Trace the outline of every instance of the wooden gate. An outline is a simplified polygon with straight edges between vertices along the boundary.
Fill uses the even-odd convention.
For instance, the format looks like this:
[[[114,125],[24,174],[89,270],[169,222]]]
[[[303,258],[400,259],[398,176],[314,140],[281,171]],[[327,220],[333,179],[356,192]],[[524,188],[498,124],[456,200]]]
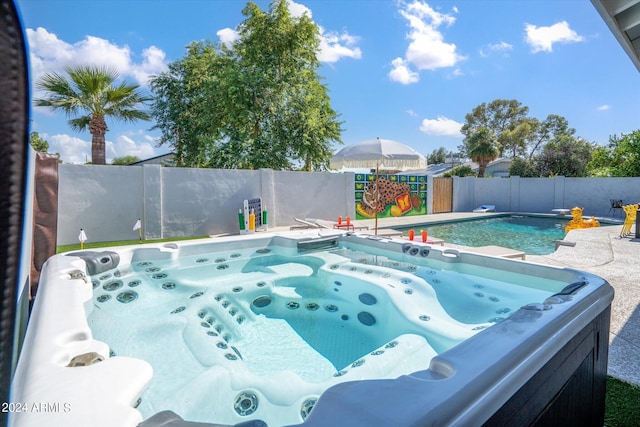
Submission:
[[[433,178],[433,187],[432,191],[433,197],[433,204],[432,213],[443,213],[452,212],[453,186],[453,178],[445,178],[440,177],[436,178]]]

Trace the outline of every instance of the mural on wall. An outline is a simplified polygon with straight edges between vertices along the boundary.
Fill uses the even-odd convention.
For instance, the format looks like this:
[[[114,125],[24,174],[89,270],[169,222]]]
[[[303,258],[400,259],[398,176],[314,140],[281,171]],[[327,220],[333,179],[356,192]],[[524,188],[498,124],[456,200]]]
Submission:
[[[374,218],[377,209],[379,218],[388,217],[395,217],[426,214],[427,184],[427,177],[422,175],[393,175],[379,174],[377,178],[375,174],[355,174],[355,185],[356,219],[367,219]]]

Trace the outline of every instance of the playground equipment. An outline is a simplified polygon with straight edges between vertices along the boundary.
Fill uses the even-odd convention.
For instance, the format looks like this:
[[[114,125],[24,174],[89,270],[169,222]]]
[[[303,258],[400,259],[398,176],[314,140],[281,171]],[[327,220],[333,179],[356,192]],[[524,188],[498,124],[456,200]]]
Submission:
[[[622,208],[626,214],[626,217],[624,222],[620,233],[620,237],[625,237],[631,234],[631,229],[632,225],[636,222],[637,216],[637,211],[639,208],[640,204],[631,204],[622,206]]]
[[[573,229],[588,228],[595,227],[599,227],[600,223],[593,216],[588,219],[584,219],[582,214],[584,208],[579,207],[575,207],[571,209],[571,213],[573,217],[569,222],[565,228],[565,233]]]

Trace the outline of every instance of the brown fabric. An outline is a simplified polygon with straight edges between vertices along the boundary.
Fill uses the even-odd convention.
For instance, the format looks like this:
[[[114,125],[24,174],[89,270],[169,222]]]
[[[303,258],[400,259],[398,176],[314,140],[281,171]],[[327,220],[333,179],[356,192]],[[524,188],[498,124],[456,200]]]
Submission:
[[[56,253],[57,235],[58,201],[58,159],[57,155],[42,153],[36,153],[35,160],[34,198],[33,213],[33,251],[31,269],[31,289],[30,298],[34,297],[37,291],[41,269],[45,261]]]

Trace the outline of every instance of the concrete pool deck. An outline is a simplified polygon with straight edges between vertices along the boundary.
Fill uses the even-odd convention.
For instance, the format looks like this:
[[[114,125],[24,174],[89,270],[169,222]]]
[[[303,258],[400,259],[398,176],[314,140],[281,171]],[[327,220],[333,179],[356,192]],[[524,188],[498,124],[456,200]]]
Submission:
[[[608,370],[609,375],[633,384],[640,386],[640,279],[640,239],[620,238],[621,225],[571,230],[563,240],[576,243],[575,246],[561,246],[554,252],[548,255],[526,255],[526,261],[549,265],[579,269],[599,276],[607,280],[616,291],[611,310],[609,361]],[[388,228],[445,221],[495,216],[502,213],[479,213],[459,212],[415,217],[387,218],[378,220],[378,226]],[[364,220],[357,223],[369,226],[371,232],[374,227],[374,220]],[[445,242],[445,247],[461,247]],[[632,237],[635,233],[635,224],[631,229]]]
[[[622,226],[614,226],[589,229],[571,230],[564,240],[576,242],[576,247],[561,246],[554,253],[543,256],[527,256],[528,261],[583,270],[606,279],[615,290],[615,295],[612,305],[609,344],[608,374],[612,376],[633,384],[640,386],[640,286],[638,282],[640,275],[640,239],[618,237]],[[635,233],[635,225],[631,232]]]

